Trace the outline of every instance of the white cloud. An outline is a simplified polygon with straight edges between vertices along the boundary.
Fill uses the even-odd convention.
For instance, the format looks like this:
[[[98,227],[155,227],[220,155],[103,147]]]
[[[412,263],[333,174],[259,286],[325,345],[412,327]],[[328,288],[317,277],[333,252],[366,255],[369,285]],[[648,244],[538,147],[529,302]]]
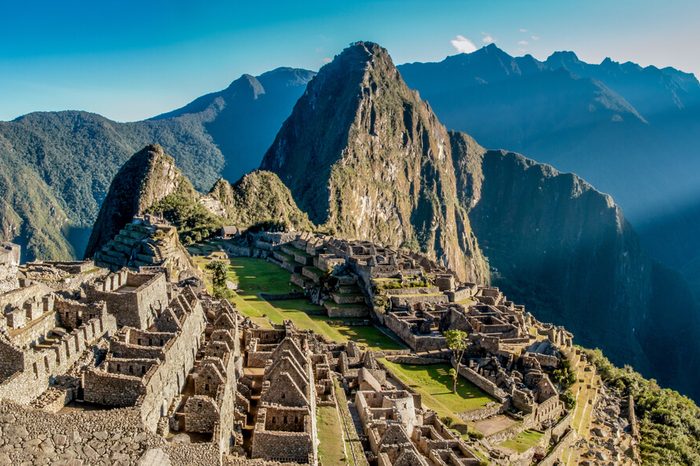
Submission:
[[[521,39],[518,43],[518,45],[523,46],[527,46],[529,44],[528,41],[522,40]]]
[[[486,33],[482,33],[483,37],[482,38],[482,42],[485,44],[490,44],[496,41],[494,39],[490,34]]]
[[[519,32],[523,33],[527,33],[528,31],[528,30],[524,28],[520,28],[519,31]]]
[[[537,41],[541,38],[537,35],[532,35],[531,38],[533,41]]]
[[[322,59],[323,63],[330,63],[332,60],[333,59],[329,57],[325,57]]]
[[[469,53],[473,52],[477,50],[477,48],[473,42],[467,38],[462,35],[458,35],[450,41],[452,45],[458,52],[463,53]]]

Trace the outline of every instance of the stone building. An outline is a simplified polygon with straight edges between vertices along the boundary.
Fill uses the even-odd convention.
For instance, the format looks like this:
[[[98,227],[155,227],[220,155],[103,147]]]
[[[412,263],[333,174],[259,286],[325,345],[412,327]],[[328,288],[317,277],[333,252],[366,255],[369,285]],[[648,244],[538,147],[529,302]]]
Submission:
[[[287,334],[275,347],[264,362],[264,368],[259,402],[252,439],[251,457],[274,461],[293,462],[317,464],[316,445],[317,441],[316,420],[316,388],[314,371],[307,339],[302,335]],[[255,345],[253,340],[249,348]]]
[[[138,406],[141,410],[143,422],[150,430],[155,431],[160,418],[166,416],[172,401],[184,388],[187,375],[194,367],[196,355],[200,348],[202,334],[206,326],[206,319],[202,305],[191,289],[185,287],[180,296],[174,298],[170,307],[179,324],[177,331],[161,331],[157,324],[167,322],[168,330],[172,330],[171,320],[155,319],[155,323],[146,329],[123,326],[109,341],[109,351],[105,360],[95,368],[84,372],[82,382],[85,401],[100,405],[117,407]]]
[[[480,465],[478,457],[469,449],[465,443],[442,423],[434,412],[423,410],[419,396],[406,390],[388,386],[379,382],[364,366],[360,371],[360,388],[355,394],[355,403],[372,455],[378,465],[382,466],[397,465],[401,466],[414,465],[432,466],[437,465]],[[378,378],[386,380],[386,375]]]
[[[129,326],[139,329],[146,329],[154,323],[155,319],[166,306],[168,298],[166,274],[160,273],[138,273],[127,269],[123,269],[86,285],[84,290],[88,300],[99,301],[105,301],[110,313],[116,317],[119,326]]]

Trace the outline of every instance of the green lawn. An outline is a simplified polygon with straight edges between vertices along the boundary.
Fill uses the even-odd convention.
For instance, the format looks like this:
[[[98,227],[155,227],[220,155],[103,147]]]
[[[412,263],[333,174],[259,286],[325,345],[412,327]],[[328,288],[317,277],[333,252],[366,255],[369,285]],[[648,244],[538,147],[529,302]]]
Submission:
[[[253,258],[236,257],[231,259],[231,265],[229,273],[230,279],[239,285],[240,293],[247,296],[254,296],[261,292],[273,294],[281,294],[294,291],[301,291],[298,287],[289,282],[290,273],[274,264],[261,259]]]
[[[337,465],[345,463],[344,441],[344,436],[338,412],[335,406],[321,406],[317,408],[317,426],[319,443],[318,448],[319,460],[324,464],[333,465]]]
[[[267,301],[259,296],[260,293],[279,294],[300,290],[289,282],[290,272],[262,259],[235,257],[230,260],[229,280],[238,284],[238,291],[232,300],[238,310],[259,324],[265,326],[271,321],[276,324],[281,324],[285,320],[292,320],[299,329],[309,329],[334,341],[341,342],[352,340],[371,349],[405,349],[404,345],[383,333],[374,325],[346,326],[334,326],[327,324],[330,320],[322,307],[315,305],[304,299],[298,299]],[[199,267],[204,269],[207,259],[198,256],[195,260]],[[341,319],[347,322],[355,319]]]
[[[398,364],[383,359],[387,367],[406,384],[421,394],[423,403],[429,408],[437,412],[440,417],[450,417],[458,421],[458,414],[480,408],[493,400],[485,393],[460,376],[457,386],[457,393],[452,393],[452,379],[449,374],[449,364],[421,365]]]
[[[540,440],[544,434],[538,431],[528,429],[522,432],[517,436],[509,440],[502,442],[499,446],[513,450],[519,453],[522,453],[536,445]]]

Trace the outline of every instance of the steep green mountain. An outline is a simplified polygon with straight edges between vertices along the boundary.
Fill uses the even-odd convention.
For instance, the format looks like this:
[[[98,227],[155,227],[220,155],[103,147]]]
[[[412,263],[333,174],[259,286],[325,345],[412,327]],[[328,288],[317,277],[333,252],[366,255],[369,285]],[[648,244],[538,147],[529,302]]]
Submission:
[[[358,43],[351,46],[318,72],[263,159],[262,168],[278,173],[300,207],[309,213],[310,219],[341,236],[371,239],[389,244],[413,246],[459,269],[463,278],[485,280],[482,257],[487,256],[494,281],[543,320],[556,322],[572,330],[582,344],[601,347],[616,363],[632,363],[644,373],[694,396],[700,396],[695,368],[700,350],[698,313],[685,285],[654,263],[643,252],[638,239],[611,197],[599,192],[575,175],[567,174],[512,153],[485,150],[465,133],[447,132],[424,101],[406,87],[385,50],[373,43]]]
[[[205,96],[178,110],[151,120],[129,123],[118,123],[95,114],[74,111],[33,113],[9,122],[0,122],[0,156],[3,168],[1,189],[5,193],[0,221],[0,237],[24,243],[28,257],[63,258],[81,257],[91,228],[112,179],[121,165],[134,153],[147,144],[158,143],[173,157],[199,190],[208,190],[222,174],[234,180],[258,164],[261,157],[313,73],[302,70],[281,68],[255,78],[246,75],[235,81],[226,90]],[[43,214],[49,207],[55,213]],[[37,205],[40,197],[44,208]]]
[[[131,222],[134,216],[143,215],[152,207],[168,196],[176,195],[182,198],[197,200],[198,195],[190,182],[175,165],[175,160],[164,152],[160,145],[149,145],[132,156],[118,171],[102,204],[85,251],[85,257],[91,257],[108,242],[112,240],[126,224]]]
[[[399,66],[399,70],[410,87],[417,89],[448,128],[468,132],[486,146],[505,148],[528,154],[537,160],[580,175],[603,191],[612,194],[634,224],[664,212],[676,203],[700,195],[695,178],[687,175],[700,169],[696,140],[700,124],[700,84],[694,76],[671,68],[641,67],[633,63],[616,63],[608,58],[598,65],[582,62],[573,52],[556,52],[545,61],[539,61],[531,56],[512,57],[492,44],[473,53],[455,55],[437,63],[412,63]],[[667,163],[671,153],[674,163]]]
[[[151,214],[162,217],[177,227],[181,241],[186,245],[200,241],[218,233],[221,226],[230,225],[245,229],[260,224],[287,229],[310,231],[315,228],[306,215],[296,206],[289,190],[273,172],[256,171],[246,175],[233,185],[222,179],[217,181],[210,193],[204,195],[197,191],[187,177],[177,168],[174,158],[166,154],[160,145],[149,145],[133,155],[115,175],[92,230],[85,255],[92,257],[116,236],[136,216]]]
[[[339,236],[375,240],[388,245],[413,247],[441,260],[459,273],[463,279],[482,282],[489,280],[487,267],[470,227],[468,217],[469,203],[463,205],[457,202],[457,190],[452,158],[453,149],[449,135],[426,104],[405,85],[386,51],[376,44],[357,43],[343,52],[321,70],[308,86],[262,161],[261,168],[275,172],[290,189],[300,208],[308,213],[311,220]]]

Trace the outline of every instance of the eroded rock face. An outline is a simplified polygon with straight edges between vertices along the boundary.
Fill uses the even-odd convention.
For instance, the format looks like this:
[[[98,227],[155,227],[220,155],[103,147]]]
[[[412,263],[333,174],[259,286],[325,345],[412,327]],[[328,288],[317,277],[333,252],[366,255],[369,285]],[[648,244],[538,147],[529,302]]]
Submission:
[[[386,51],[376,44],[360,42],[352,45],[321,70],[309,85],[264,158],[261,168],[275,172],[290,189],[295,200],[314,222],[342,237],[368,239],[392,246],[405,246],[425,252],[456,271],[462,279],[480,282],[488,281],[488,269],[471,229],[467,214],[471,199],[463,204],[458,199],[452,152],[462,150],[461,146],[453,147],[450,135],[438,121],[428,105],[406,86]]]
[[[113,238],[134,216],[144,214],[148,208],[169,195],[179,190],[190,192],[192,197],[199,197],[189,181],[182,174],[176,166],[173,158],[165,154],[161,146],[156,144],[147,146],[132,156],[122,167],[114,178],[107,195],[101,207],[85,252],[85,257],[92,257],[96,251]]]

